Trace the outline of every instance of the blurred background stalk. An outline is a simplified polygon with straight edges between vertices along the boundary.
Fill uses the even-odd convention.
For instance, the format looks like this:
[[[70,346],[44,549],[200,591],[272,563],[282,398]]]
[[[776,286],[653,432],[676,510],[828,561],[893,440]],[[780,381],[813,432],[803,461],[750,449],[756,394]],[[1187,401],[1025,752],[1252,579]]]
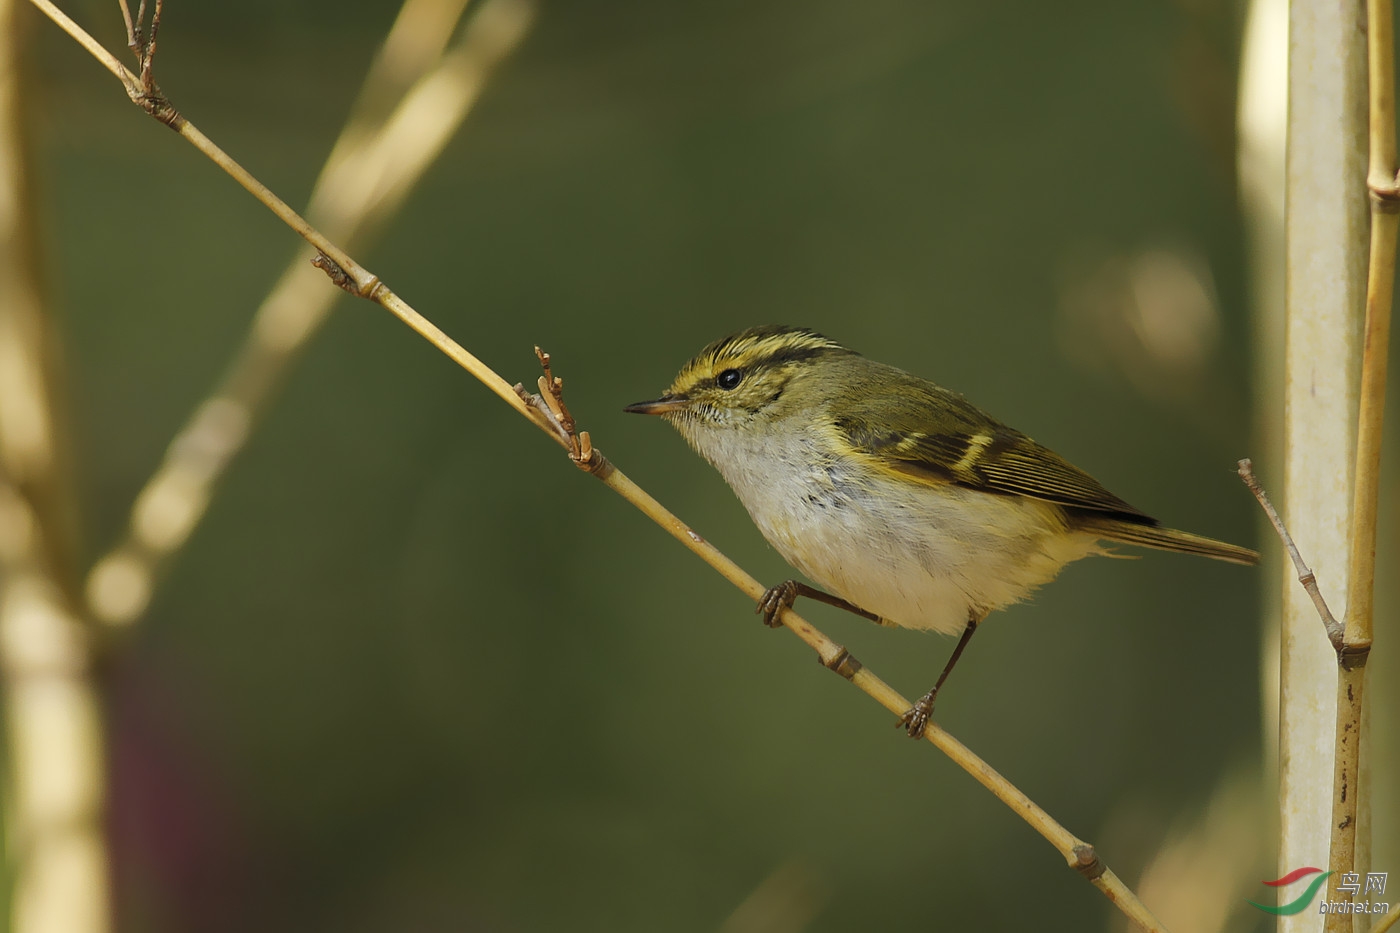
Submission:
[[[496,67],[523,40],[535,11],[530,0],[486,0],[474,6],[468,24],[457,34],[467,0],[407,0],[375,57],[358,99],[313,188],[304,216],[347,253],[358,253],[399,209],[462,125]],[[280,387],[343,296],[311,262],[316,250],[301,244],[253,316],[247,334],[233,352],[222,379],[198,405],[167,447],[164,461],[135,497],[125,536],[95,563],[85,582],[88,612],[95,621],[118,629],[132,625],[145,612],[167,568],[197,528],[228,469],[261,424]]]
[[[103,792],[106,782],[100,700],[92,678],[93,628],[85,622],[74,539],[76,503],[66,464],[56,338],[44,306],[33,203],[20,70],[33,27],[29,4],[1,0],[0,73],[0,223],[4,224],[0,265],[0,658],[4,667],[8,775],[5,782],[5,912],[14,933],[96,933],[110,926]],[[467,0],[408,0],[373,63],[363,92],[313,191],[311,210],[332,236],[356,243],[395,212],[461,125],[494,67],[524,38],[533,10],[526,0],[488,0],[477,5],[470,24],[459,34],[457,26]],[[93,617],[105,624],[134,622],[153,595],[161,563],[189,538],[230,460],[239,452],[275,389],[339,297],[301,249],[253,321],[251,331],[224,380],[170,445],[165,461],[136,500],[130,534],[117,549],[98,561],[85,586]]]
[[[103,817],[105,775],[101,720],[89,649],[89,630],[79,618],[74,533],[75,499],[67,464],[66,415],[58,389],[60,353],[42,282],[39,225],[35,216],[24,55],[35,24],[28,3],[0,0],[0,668],[3,672],[5,758],[4,867],[8,898],[2,901],[12,933],[101,933],[109,928],[108,862]]]

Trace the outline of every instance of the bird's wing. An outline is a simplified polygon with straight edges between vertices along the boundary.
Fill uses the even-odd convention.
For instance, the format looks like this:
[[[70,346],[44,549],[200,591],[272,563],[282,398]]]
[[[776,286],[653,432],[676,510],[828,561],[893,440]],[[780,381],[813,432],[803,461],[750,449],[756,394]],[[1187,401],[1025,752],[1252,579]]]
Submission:
[[[1134,523],[1155,524],[1154,520],[1107,490],[1092,477],[1028,437],[996,421],[961,396],[926,381],[900,373],[908,379],[869,403],[844,403],[831,409],[833,427],[846,447],[873,465],[928,484],[952,483],[985,492],[1026,496],[1096,513],[1107,513]]]

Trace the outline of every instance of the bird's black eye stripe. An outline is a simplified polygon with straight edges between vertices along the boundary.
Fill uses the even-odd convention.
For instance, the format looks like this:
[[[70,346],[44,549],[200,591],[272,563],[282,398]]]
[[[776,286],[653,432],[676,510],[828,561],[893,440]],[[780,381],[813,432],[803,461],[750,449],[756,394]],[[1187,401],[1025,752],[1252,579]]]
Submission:
[[[737,369],[731,368],[723,371],[716,377],[716,383],[721,389],[730,390],[735,389],[742,379],[742,372]]]

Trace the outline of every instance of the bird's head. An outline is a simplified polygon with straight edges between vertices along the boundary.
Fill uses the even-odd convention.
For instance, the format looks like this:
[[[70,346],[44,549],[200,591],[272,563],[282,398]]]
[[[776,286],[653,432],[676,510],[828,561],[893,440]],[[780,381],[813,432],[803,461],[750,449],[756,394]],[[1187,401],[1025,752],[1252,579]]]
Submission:
[[[815,387],[808,377],[817,374],[824,363],[840,356],[851,356],[854,352],[809,329],[780,325],[766,325],[741,331],[710,344],[684,365],[662,397],[626,406],[626,412],[663,416],[689,437],[696,430],[748,427],[775,419],[784,409],[804,403],[799,396]]]

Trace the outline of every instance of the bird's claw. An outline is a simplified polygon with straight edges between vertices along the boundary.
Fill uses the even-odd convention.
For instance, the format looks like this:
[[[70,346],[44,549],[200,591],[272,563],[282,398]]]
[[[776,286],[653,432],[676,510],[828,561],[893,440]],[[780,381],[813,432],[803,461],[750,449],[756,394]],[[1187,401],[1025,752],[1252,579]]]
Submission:
[[[796,581],[789,580],[768,589],[758,601],[755,612],[761,615],[766,626],[772,628],[782,627],[781,614],[783,610],[791,608],[798,594]]]
[[[903,715],[897,723],[895,727],[903,727],[911,738],[921,738],[931,718],[936,694],[936,689],[924,695],[907,711]]]

